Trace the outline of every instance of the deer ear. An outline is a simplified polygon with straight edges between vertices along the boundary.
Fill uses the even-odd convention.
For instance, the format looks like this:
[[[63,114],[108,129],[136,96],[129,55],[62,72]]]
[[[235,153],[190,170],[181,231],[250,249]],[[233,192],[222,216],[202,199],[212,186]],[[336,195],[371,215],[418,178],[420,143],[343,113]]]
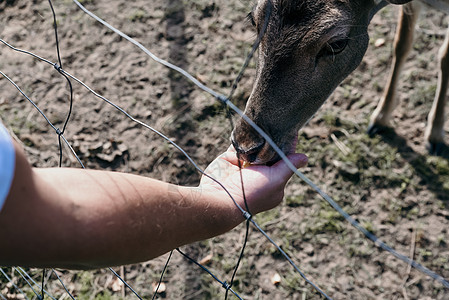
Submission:
[[[409,2],[411,2],[411,0],[388,0],[386,1],[392,4],[399,4],[397,5],[405,4]]]

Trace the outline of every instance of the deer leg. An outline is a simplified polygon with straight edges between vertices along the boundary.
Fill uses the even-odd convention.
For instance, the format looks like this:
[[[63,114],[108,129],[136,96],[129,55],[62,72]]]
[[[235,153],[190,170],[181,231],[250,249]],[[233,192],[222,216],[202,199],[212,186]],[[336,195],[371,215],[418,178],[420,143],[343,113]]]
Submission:
[[[439,69],[437,89],[434,101],[430,112],[428,116],[428,124],[425,133],[425,137],[427,144],[427,148],[431,154],[440,155],[444,148],[444,126],[445,104],[446,95],[448,87],[449,73],[449,29],[448,29],[444,43],[439,52]]]
[[[396,88],[402,68],[412,47],[414,32],[414,28],[419,14],[420,8],[419,4],[411,3],[403,6],[399,14],[398,24],[393,45],[393,57],[389,80],[388,81],[382,97],[372,115],[370,119],[370,124],[367,132],[371,135],[378,133],[387,127],[389,127],[392,113],[398,102],[395,95],[396,93]]]

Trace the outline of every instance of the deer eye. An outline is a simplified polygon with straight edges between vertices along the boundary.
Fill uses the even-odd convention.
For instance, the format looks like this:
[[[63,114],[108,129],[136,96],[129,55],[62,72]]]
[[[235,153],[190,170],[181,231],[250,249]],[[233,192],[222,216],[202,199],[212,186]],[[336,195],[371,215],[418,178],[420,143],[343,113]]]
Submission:
[[[349,39],[341,39],[343,40],[338,40],[334,42],[328,43],[322,48],[318,56],[321,57],[326,56],[330,56],[334,57],[338,54],[345,50],[348,44]]]

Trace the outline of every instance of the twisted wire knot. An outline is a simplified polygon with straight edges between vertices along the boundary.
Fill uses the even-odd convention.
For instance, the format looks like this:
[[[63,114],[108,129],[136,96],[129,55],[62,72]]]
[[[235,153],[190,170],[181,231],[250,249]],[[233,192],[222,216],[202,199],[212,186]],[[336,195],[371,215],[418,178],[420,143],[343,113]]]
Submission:
[[[56,63],[54,63],[53,66],[58,72],[62,73],[62,67],[60,66]]]
[[[244,218],[247,220],[251,220],[252,219],[252,215],[248,212],[245,211],[243,214]]]
[[[224,104],[227,104],[225,103],[229,102],[229,98],[223,95],[219,95],[217,98],[218,100]]]

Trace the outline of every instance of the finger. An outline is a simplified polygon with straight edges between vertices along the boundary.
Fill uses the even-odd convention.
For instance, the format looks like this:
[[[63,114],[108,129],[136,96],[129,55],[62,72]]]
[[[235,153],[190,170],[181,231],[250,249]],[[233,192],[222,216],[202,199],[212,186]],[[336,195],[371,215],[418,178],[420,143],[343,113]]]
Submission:
[[[221,155],[220,157],[233,165],[237,166],[239,165],[236,151],[232,145],[230,145],[226,152]]]
[[[290,152],[287,154],[295,154],[295,152],[298,142],[299,133],[296,133],[296,135],[293,140],[293,144],[292,144]]]
[[[286,163],[282,160],[273,165],[273,167],[280,178],[287,180],[293,175],[293,172]],[[303,167],[307,165],[308,159],[306,155],[298,153],[294,153],[287,156],[287,157],[290,161],[295,167],[297,169]]]

